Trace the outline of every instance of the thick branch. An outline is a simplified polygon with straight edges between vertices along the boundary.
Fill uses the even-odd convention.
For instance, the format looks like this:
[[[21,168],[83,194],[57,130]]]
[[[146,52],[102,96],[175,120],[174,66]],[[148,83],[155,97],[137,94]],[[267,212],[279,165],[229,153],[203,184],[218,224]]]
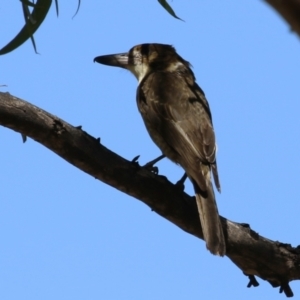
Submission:
[[[287,21],[291,27],[291,30],[294,31],[300,36],[300,0],[265,0],[265,2],[266,2],[270,5]]]
[[[203,239],[202,233],[194,197],[190,197],[168,181],[166,177],[153,174],[135,163],[126,160],[111,151],[100,144],[100,140],[91,136],[79,128],[74,127],[60,119],[28,103],[9,94],[0,92],[0,124],[32,138],[45,146],[78,168],[96,178],[145,203],[154,211],[187,232],[199,238]],[[227,256],[250,278],[249,287],[258,285],[253,275],[258,276],[270,282],[273,287],[279,287],[288,296],[293,296],[288,284],[291,280],[300,279],[300,250],[289,245],[269,240],[257,234],[246,224],[239,224],[226,219],[222,218],[227,247]]]

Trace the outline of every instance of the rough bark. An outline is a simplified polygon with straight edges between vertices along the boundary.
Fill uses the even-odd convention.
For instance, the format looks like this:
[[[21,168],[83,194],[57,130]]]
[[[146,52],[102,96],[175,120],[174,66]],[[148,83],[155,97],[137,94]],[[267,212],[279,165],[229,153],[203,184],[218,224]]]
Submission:
[[[289,23],[291,30],[297,33],[300,38],[300,0],[263,0],[267,3],[272,7]]]
[[[0,93],[0,125],[4,126],[32,138],[83,171],[105,183],[141,201],[147,205],[154,211],[187,232],[203,240],[202,230],[199,220],[195,199],[185,193],[179,188],[168,181],[166,177],[155,174],[140,166],[135,162],[128,161],[101,145],[100,140],[91,136],[79,127],[75,127],[31,104],[7,93]],[[294,296],[289,286],[289,282],[300,278],[300,247],[294,248],[290,245],[267,239],[254,232],[247,224],[240,224],[222,217],[222,224],[225,234],[227,249],[227,255],[235,265],[237,265],[250,280],[248,286],[258,286],[255,275],[267,281],[274,287],[280,287],[280,292],[284,292],[289,297]]]

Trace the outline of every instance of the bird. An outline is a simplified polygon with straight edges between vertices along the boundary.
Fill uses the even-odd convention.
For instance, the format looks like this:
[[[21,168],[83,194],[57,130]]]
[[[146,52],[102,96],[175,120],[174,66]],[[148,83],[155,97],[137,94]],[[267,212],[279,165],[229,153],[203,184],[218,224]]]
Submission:
[[[130,71],[138,81],[136,96],[137,107],[142,117],[149,135],[165,156],[183,168],[191,181],[193,186],[204,239],[208,250],[215,255],[222,256],[226,255],[226,246],[223,229],[219,215],[211,177],[213,177],[215,186],[219,192],[221,188],[218,174],[216,158],[216,141],[209,104],[203,91],[196,82],[195,76],[191,68],[191,64],[180,56],[172,45],[153,43],[145,43],[134,46],[127,52],[116,54],[104,55],[95,57],[94,62],[105,65],[123,68]]]

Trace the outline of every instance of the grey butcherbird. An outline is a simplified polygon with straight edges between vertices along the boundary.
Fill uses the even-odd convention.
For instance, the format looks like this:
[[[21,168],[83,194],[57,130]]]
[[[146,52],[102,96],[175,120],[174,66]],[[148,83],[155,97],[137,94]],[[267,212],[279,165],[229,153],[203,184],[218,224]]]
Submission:
[[[99,56],[93,60],[102,64],[124,68],[132,72],[139,82],[136,99],[138,107],[151,138],[166,156],[174,162],[180,164],[186,172],[193,184],[204,237],[208,250],[215,255],[225,256],[226,248],[223,231],[218,212],[211,180],[212,172],[216,187],[220,192],[220,186],[217,169],[216,158],[216,148],[215,137],[209,105],[202,90],[197,84],[189,63],[176,53],[175,49],[171,45],[157,44],[143,44],[132,47],[127,53]]]

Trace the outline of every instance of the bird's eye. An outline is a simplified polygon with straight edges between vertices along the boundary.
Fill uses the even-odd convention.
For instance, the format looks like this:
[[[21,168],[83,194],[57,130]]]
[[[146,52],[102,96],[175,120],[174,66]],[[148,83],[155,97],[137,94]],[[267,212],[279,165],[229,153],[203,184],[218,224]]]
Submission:
[[[143,56],[148,56],[149,54],[150,49],[150,45],[148,44],[144,44],[141,46],[141,50],[140,51]]]

